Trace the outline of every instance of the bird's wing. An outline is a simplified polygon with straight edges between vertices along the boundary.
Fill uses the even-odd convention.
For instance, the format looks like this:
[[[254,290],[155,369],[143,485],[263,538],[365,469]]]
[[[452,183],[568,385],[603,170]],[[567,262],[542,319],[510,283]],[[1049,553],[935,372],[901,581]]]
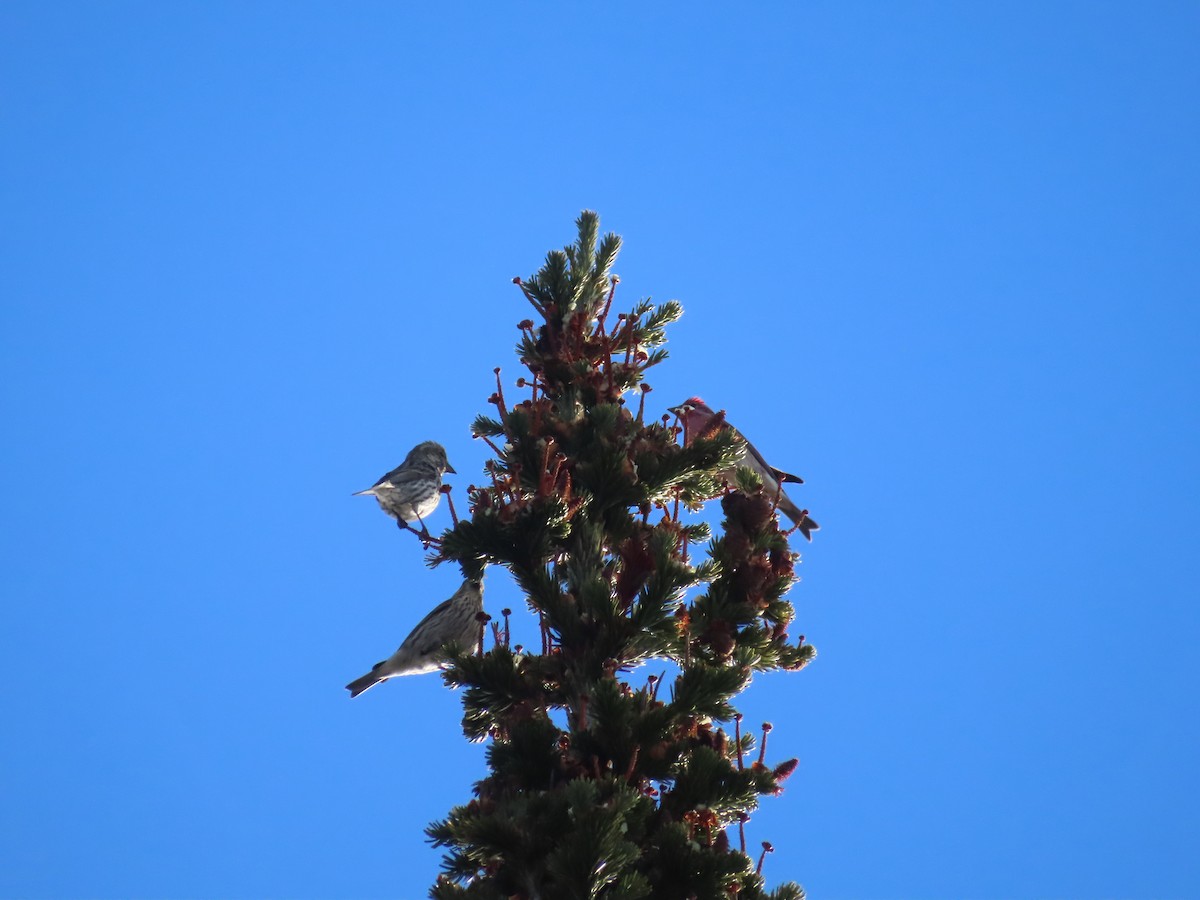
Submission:
[[[789,483],[804,484],[803,479],[798,476],[783,471],[777,468],[772,467],[777,479],[782,482]]]
[[[763,471],[772,472],[778,481],[795,483],[800,484],[804,481],[797,476],[785,472],[769,464],[753,444],[747,440],[739,433],[745,443],[748,451],[759,465],[762,467]]]
[[[427,639],[435,630],[422,634],[423,627],[432,620],[447,611],[454,601],[454,596],[437,606],[424,617],[414,628],[397,652],[407,649],[414,649],[419,653],[423,654],[435,649],[441,645],[435,644],[427,648],[415,646],[418,634]]]
[[[375,487],[386,484],[394,486],[410,483],[417,480],[427,479],[431,473],[427,467],[413,464],[403,465],[388,472],[376,482]]]

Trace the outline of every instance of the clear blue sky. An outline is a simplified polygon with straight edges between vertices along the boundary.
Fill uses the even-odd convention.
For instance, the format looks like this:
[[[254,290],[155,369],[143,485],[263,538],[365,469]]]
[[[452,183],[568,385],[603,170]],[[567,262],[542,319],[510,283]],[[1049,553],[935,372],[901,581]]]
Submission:
[[[421,833],[483,776],[482,749],[460,739],[458,698],[431,676],[390,683],[351,703],[342,686],[388,652],[458,581],[453,570],[433,571],[369,500],[352,498],[424,438],[446,443],[460,497],[486,456],[466,430],[492,389],[493,365],[515,378],[515,323],[530,312],[508,279],[533,272],[587,206],[625,238],[619,297],[679,298],[686,308],[649,399],[658,411],[696,392],[724,409],[774,462],[807,478],[797,495],[824,527],[804,556],[798,626],[822,653],[807,672],[758,678],[743,702],[751,721],[773,720],[772,756],[802,758],[787,792],[753,817],[749,837],[775,843],[767,880],[800,879],[815,898],[1200,897],[1196,544],[1200,325],[1200,7],[1182,3],[670,5],[472,4],[448,12],[384,3],[8,3],[0,5],[0,365],[4,628],[0,632],[0,897],[422,897],[438,866]],[[499,572],[488,581],[488,608],[520,602]]]

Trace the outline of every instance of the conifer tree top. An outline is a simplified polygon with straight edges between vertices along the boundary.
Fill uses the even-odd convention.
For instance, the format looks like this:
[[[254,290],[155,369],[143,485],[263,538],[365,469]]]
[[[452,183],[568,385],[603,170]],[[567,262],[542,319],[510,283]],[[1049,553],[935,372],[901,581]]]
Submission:
[[[484,484],[469,488],[469,515],[443,534],[430,562],[456,562],[470,578],[495,565],[510,570],[540,624],[541,648],[509,647],[506,629],[494,628],[494,645],[480,656],[464,648],[454,652],[444,678],[463,691],[463,731],[471,740],[488,740],[488,775],[474,787],[475,798],[427,830],[434,843],[445,848],[444,873],[430,893],[436,898],[800,897],[793,883],[766,894],[760,867],[745,846],[744,824],[763,794],[776,794],[796,763],[766,764],[766,734],[744,733],[733,701],[755,671],[801,668],[815,656],[812,646],[788,638],[794,608],[784,596],[795,580],[795,556],[775,516],[777,500],[751,471],[737,466],[746,448],[739,434],[719,421],[708,433],[682,436],[669,415],[648,419],[646,371],[666,360],[665,329],[683,312],[679,303],[639,301],[619,311],[613,266],[622,242],[613,234],[601,236],[596,213],[582,213],[576,243],[548,254],[542,269],[528,279],[514,279],[536,317],[520,322],[517,353],[526,371],[507,391],[498,369],[493,413],[478,415],[471,432],[493,448]],[[717,536],[687,515],[719,496],[724,520]],[[671,683],[636,666],[652,658],[672,661],[678,670]],[[740,833],[734,847],[727,829]]]

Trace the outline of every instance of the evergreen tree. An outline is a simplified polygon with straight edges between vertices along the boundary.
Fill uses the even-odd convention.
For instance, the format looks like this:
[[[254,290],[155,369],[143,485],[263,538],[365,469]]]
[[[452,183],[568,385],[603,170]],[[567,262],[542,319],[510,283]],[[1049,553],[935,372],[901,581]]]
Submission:
[[[732,491],[718,474],[739,458],[741,438],[720,423],[683,444],[669,417],[647,421],[645,372],[666,358],[664,329],[682,314],[679,303],[636,302],[629,312],[615,314],[617,235],[600,235],[597,215],[582,213],[575,245],[549,253],[540,272],[518,285],[538,317],[521,322],[517,354],[529,373],[515,382],[524,399],[508,405],[497,368],[496,415],[479,415],[471,428],[496,454],[486,465],[491,484],[469,488],[470,515],[443,534],[430,562],[457,562],[469,578],[493,564],[509,569],[541,624],[540,653],[509,646],[507,625],[493,624],[494,647],[484,653],[454,651],[443,678],[463,690],[464,732],[473,741],[488,740],[488,776],[474,786],[475,798],[426,830],[447,855],[430,897],[540,900],[666,898],[801,898],[804,892],[792,882],[766,893],[759,860],[747,856],[742,825],[763,794],[776,794],[797,763],[765,764],[765,738],[742,732],[733,700],[757,670],[800,669],[816,655],[811,645],[787,640],[795,557],[777,523],[773,498],[749,469],[740,468]],[[720,496],[723,530],[714,540],[704,523],[683,521],[681,510],[697,511]],[[634,668],[655,657],[673,660],[679,670],[670,687]]]

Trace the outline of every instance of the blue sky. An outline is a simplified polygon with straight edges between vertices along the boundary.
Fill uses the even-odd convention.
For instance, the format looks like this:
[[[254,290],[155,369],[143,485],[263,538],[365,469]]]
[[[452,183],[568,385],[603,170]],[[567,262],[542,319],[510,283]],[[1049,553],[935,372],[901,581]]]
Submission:
[[[824,526],[804,555],[797,624],[822,655],[805,673],[757,678],[742,703],[750,721],[772,720],[771,756],[802,759],[786,793],[753,816],[749,839],[774,842],[767,880],[799,879],[815,898],[1200,897],[1195,561],[1200,203],[1200,12],[1194,4],[761,4],[756,6],[476,4],[449,11],[381,3],[6,3],[0,9],[0,388],[7,439],[0,443],[5,627],[1,630],[0,897],[423,897],[439,861],[421,833],[483,777],[482,749],[460,739],[458,698],[431,676],[390,683],[351,703],[341,686],[391,651],[423,613],[457,586],[367,500],[352,497],[426,438],[448,446],[459,503],[486,455],[466,430],[492,389],[494,365],[516,379],[515,324],[529,313],[509,279],[533,272],[586,206],[625,237],[619,297],[679,298],[685,309],[649,400],[658,411],[695,393],[724,409],[772,461],[808,480],[794,495]],[[487,606],[521,605],[505,576],[492,574]]]

